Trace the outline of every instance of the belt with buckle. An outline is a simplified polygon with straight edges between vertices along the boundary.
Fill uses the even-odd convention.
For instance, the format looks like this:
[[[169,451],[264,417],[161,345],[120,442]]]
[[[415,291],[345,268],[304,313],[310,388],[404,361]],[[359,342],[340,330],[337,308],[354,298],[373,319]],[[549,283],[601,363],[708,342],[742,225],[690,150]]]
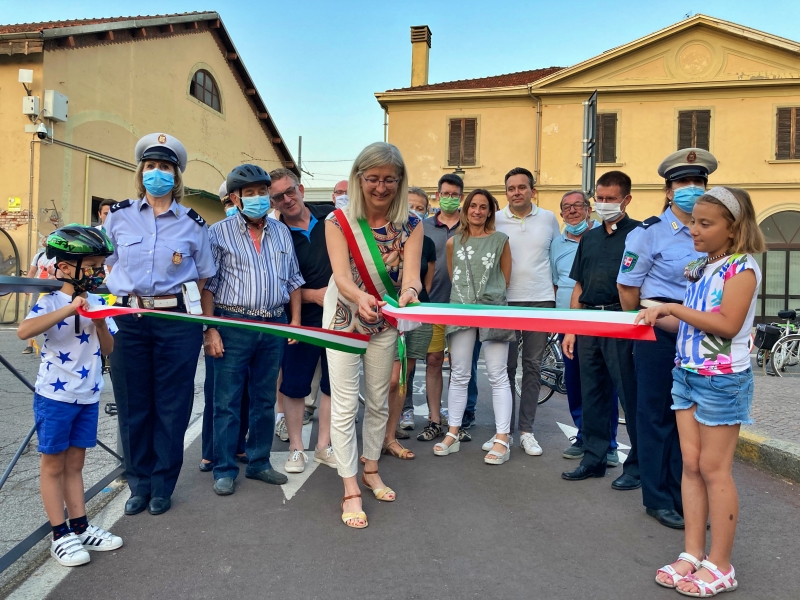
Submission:
[[[658,298],[640,299],[640,303],[641,307],[645,308],[649,308],[657,306],[664,304],[672,303],[679,304],[683,304],[683,302],[679,300],[661,297],[656,297]]]
[[[623,310],[620,303],[613,303],[615,304],[599,305],[584,305],[584,308],[591,310],[619,311]]]
[[[176,295],[152,296],[139,296],[132,294],[131,295],[118,297],[117,304],[134,308],[157,309],[175,308],[182,305],[181,299]]]
[[[222,310],[241,314],[246,316],[266,318],[274,318],[281,317],[284,313],[283,305],[273,309],[252,309],[241,306],[228,305],[222,304],[215,304],[215,308]]]

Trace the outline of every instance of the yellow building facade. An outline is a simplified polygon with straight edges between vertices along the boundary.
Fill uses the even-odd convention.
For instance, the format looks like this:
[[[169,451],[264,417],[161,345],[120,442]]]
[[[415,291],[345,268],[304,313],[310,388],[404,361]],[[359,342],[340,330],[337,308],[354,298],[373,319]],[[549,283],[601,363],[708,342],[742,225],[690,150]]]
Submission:
[[[144,17],[0,26],[0,203],[0,225],[14,241],[21,255],[24,271],[40,237],[49,234],[58,225],[74,222],[91,224],[98,200],[133,198],[134,145],[142,135],[164,130],[181,140],[189,155],[183,182],[188,191],[183,204],[194,208],[211,223],[225,217],[216,192],[232,167],[250,161],[268,170],[283,166],[298,170],[217,13],[191,13],[161,17]],[[63,121],[48,119],[46,111],[35,120],[21,112],[26,91],[18,81],[20,69],[33,71],[33,79],[26,87],[43,103],[46,90],[52,90],[68,97],[68,117]],[[51,130],[45,140],[25,129],[42,123]]]
[[[488,78],[417,86],[375,94],[388,116],[388,141],[399,147],[409,168],[411,183],[433,192],[441,174],[462,171],[466,189],[487,188],[505,205],[504,173],[521,165],[535,172],[538,204],[556,212],[563,192],[581,188],[582,171],[583,103],[597,89],[599,114],[607,119],[605,155],[599,158],[595,176],[616,168],[627,172],[633,180],[631,216],[641,219],[662,212],[664,182],[657,176],[657,167],[665,156],[687,145],[706,146],[720,162],[709,183],[748,189],[771,248],[764,260],[765,281],[762,290],[761,318],[777,314],[777,309],[800,307],[800,43],[707,16],[698,15],[568,68],[552,68]]]

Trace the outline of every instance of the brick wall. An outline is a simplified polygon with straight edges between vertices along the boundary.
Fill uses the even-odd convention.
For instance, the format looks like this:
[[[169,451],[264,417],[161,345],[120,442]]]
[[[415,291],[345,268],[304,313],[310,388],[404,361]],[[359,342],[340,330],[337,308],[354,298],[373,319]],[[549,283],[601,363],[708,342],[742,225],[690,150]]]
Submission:
[[[0,228],[10,231],[16,230],[19,227],[27,226],[29,219],[29,214],[27,210],[25,210],[18,212],[12,212],[4,211],[0,212]]]

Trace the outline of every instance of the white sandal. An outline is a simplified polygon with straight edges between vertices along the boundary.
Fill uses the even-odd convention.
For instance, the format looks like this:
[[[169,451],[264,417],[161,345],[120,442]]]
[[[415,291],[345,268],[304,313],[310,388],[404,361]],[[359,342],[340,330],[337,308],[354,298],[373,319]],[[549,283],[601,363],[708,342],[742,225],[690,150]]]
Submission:
[[[679,580],[685,577],[676,571],[671,564],[670,564],[658,569],[655,580],[657,584],[663,587],[674,589]],[[689,553],[683,552],[679,556],[676,562],[680,561],[684,561],[692,565],[693,569],[692,573],[696,572],[700,567],[701,561]],[[672,583],[671,584],[660,581],[657,577],[659,573],[667,574],[671,579]]]
[[[708,570],[714,577],[713,582],[706,582],[697,577],[695,573],[686,576],[682,579],[688,580],[698,588],[698,592],[692,592],[684,591],[676,587],[676,591],[683,595],[693,597],[710,597],[722,592],[727,592],[737,590],[738,584],[735,578],[735,571],[732,564],[729,572],[725,574],[720,571],[716,565],[707,560],[700,561],[700,567]]]
[[[506,446],[506,451],[502,454],[494,450],[490,450],[484,458],[485,464],[500,465],[506,462],[510,459],[510,444],[507,442],[495,437],[494,442]]]
[[[452,433],[448,431],[445,435],[451,437],[455,440],[451,445],[447,445],[442,442],[435,444],[433,450],[435,455],[440,456],[446,456],[450,454],[458,452],[460,449],[460,441],[457,435]]]

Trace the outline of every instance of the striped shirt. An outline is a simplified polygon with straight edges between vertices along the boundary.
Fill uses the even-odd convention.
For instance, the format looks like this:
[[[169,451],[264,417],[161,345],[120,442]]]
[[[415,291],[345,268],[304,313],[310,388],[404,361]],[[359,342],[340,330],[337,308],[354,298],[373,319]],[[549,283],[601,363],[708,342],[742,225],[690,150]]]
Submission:
[[[206,289],[213,293],[216,304],[239,306],[254,310],[273,310],[289,302],[290,293],[304,284],[304,280],[300,272],[290,233],[285,225],[274,219],[265,219],[259,250],[251,238],[244,218],[240,213],[213,224],[209,230],[213,259],[218,273],[206,283]]]

